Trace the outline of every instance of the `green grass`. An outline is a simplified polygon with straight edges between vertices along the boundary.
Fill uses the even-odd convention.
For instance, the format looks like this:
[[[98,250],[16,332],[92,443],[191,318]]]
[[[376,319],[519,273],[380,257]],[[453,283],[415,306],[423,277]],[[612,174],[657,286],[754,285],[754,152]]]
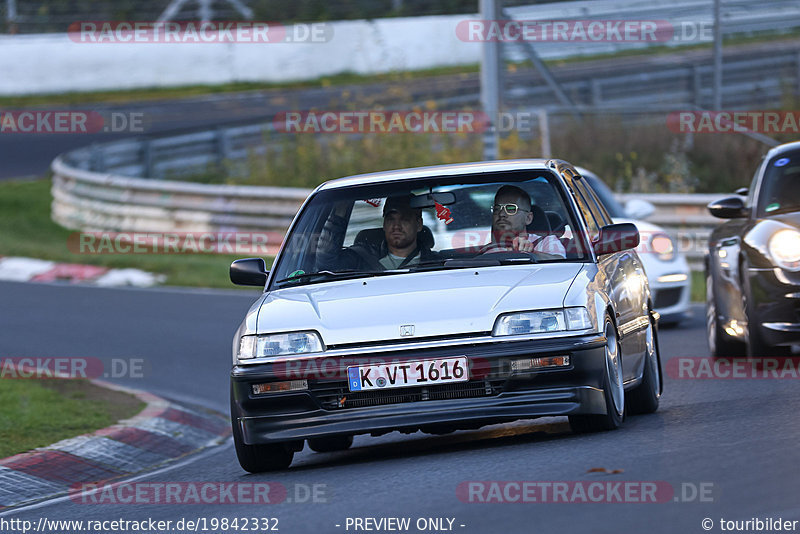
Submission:
[[[705,302],[706,298],[706,290],[705,273],[702,271],[691,271],[691,302]]]
[[[228,278],[229,264],[241,256],[217,254],[98,254],[77,254],[70,251],[67,245],[69,236],[75,232],[61,227],[51,220],[50,215],[52,197],[50,191],[51,181],[44,180],[0,182],[0,256],[22,256],[69,263],[89,264],[112,268],[137,268],[150,272],[166,274],[166,285],[226,288],[235,288]],[[265,258],[269,266],[272,258]]]
[[[6,457],[110,426],[119,420],[131,417],[144,409],[144,403],[132,396],[98,387],[85,380],[60,380],[3,379],[0,383],[0,458]]]

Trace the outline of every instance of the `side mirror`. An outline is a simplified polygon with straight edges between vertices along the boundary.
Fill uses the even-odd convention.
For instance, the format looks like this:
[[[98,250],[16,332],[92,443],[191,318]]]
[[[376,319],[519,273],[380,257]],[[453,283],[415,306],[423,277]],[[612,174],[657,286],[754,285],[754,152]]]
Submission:
[[[248,258],[236,260],[231,264],[229,273],[231,281],[235,284],[239,285],[258,286],[265,287],[268,273],[266,269],[266,262],[261,258]]]
[[[602,227],[597,238],[593,243],[593,249],[597,255],[609,254],[626,250],[634,249],[640,244],[640,235],[637,227],[632,223],[618,223]]]
[[[738,188],[735,192],[736,195],[747,197],[749,194],[749,190],[747,187]]]
[[[711,215],[718,218],[725,219],[742,218],[748,216],[749,211],[745,206],[744,200],[739,196],[735,197],[729,197],[709,203],[707,207]]]
[[[655,206],[651,203],[645,200],[639,199],[631,199],[624,205],[625,213],[628,218],[639,220],[645,219],[655,212]]]

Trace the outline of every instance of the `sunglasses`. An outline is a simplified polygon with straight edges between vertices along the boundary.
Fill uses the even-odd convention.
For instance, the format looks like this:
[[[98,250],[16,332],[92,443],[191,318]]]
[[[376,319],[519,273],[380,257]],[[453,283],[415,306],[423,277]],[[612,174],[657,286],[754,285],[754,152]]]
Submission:
[[[512,216],[521,211],[525,212],[529,212],[532,210],[521,209],[517,204],[511,203],[505,204],[496,204],[492,206],[493,213],[498,213],[504,210],[507,215]]]

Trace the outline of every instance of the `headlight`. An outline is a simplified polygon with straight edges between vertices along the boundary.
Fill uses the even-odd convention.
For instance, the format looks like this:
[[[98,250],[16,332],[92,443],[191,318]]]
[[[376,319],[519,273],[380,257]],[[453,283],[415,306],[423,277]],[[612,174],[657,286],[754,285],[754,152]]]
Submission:
[[[317,332],[293,332],[280,334],[262,335],[247,335],[241,337],[239,346],[238,359],[243,360],[250,359],[322,352],[324,348]]]
[[[659,260],[664,261],[669,261],[673,260],[675,253],[675,244],[673,239],[668,235],[664,233],[655,233],[650,240],[650,252],[654,253]]]
[[[792,271],[800,270],[800,232],[792,229],[783,229],[778,231],[769,239],[768,248],[769,254],[776,265],[784,269]]]
[[[585,330],[592,327],[587,309],[582,307],[564,309],[521,312],[503,315],[498,318],[493,330],[493,336],[501,336],[527,334],[553,332],[571,330]]]

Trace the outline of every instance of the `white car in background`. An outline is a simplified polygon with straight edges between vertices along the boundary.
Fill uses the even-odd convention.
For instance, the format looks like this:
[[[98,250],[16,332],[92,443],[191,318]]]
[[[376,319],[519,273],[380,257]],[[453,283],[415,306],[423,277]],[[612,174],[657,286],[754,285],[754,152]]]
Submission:
[[[623,207],[612,191],[598,176],[584,168],[576,167],[582,176],[586,178],[592,188],[605,206],[615,223],[630,222],[634,223],[640,231],[641,241],[637,251],[643,263],[649,282],[655,310],[661,314],[661,325],[677,324],[687,315],[691,296],[691,273],[685,257],[678,249],[675,239],[663,228],[643,220],[652,214],[655,209],[651,203],[641,200],[631,200]]]

